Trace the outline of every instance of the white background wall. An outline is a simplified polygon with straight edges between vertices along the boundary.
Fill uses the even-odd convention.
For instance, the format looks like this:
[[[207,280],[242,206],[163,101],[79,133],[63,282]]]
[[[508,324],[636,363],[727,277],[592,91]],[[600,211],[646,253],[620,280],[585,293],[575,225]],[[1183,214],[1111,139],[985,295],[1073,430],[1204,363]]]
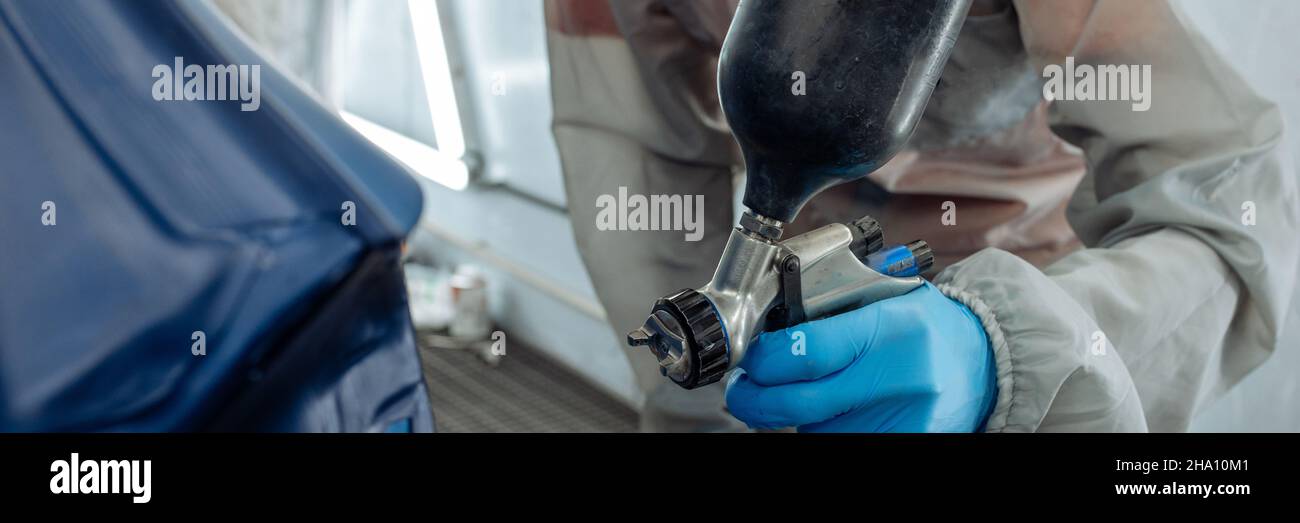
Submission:
[[[1188,18],[1252,83],[1264,95],[1282,106],[1286,121],[1292,173],[1300,162],[1300,55],[1300,3],[1293,0],[1257,0],[1248,2],[1213,0],[1177,0],[1177,4]],[[1259,369],[1250,375],[1226,397],[1209,408],[1192,424],[1195,431],[1300,431],[1300,297],[1293,304],[1278,352]]]
[[[463,249],[447,249],[445,240],[428,239],[441,256],[461,260],[477,259],[489,273],[491,309],[511,340],[523,340],[577,369],[607,391],[634,406],[641,402],[621,341],[607,324],[579,256],[566,212],[561,169],[551,130],[551,100],[543,8],[540,1],[502,0],[444,0],[439,3],[459,80],[458,91],[466,116],[467,142],[484,157],[484,178],[505,188],[473,188],[460,193],[427,182],[425,221],[493,253],[487,263],[484,256],[467,255]],[[493,94],[494,81],[504,85],[504,95]]]

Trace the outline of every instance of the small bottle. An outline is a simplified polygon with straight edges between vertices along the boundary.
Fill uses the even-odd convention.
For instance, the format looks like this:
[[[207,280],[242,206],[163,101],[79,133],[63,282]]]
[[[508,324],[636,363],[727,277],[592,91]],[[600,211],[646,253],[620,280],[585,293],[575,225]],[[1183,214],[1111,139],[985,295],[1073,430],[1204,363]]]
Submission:
[[[476,341],[488,338],[491,328],[488,310],[486,281],[479,269],[471,265],[462,265],[457,267],[456,271],[449,280],[453,305],[453,314],[448,333],[454,338],[466,341]]]

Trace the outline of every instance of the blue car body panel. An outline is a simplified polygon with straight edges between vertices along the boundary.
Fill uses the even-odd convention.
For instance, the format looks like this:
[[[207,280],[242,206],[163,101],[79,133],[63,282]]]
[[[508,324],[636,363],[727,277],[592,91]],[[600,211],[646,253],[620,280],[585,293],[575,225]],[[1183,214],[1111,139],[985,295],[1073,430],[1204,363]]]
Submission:
[[[160,431],[187,430],[380,431],[403,425],[420,432],[433,427],[407,307],[400,263],[401,242],[417,222],[422,205],[419,187],[403,168],[373,146],[252,50],[205,1],[0,0],[0,431]],[[261,107],[242,112],[239,101],[157,101],[152,95],[154,65],[172,65],[176,57],[195,65],[260,64]],[[341,224],[344,201],[355,205],[355,226]],[[206,356],[191,354],[196,330],[204,333]],[[53,210],[54,225],[43,223]]]

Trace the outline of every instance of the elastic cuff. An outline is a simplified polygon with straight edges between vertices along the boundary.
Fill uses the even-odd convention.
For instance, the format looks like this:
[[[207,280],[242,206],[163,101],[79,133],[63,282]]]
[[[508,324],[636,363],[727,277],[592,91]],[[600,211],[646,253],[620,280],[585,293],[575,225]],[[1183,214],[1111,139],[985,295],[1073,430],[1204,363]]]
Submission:
[[[935,285],[944,295],[965,305],[979,318],[989,340],[994,354],[998,395],[995,406],[984,427],[984,432],[1002,432],[1006,430],[1015,391],[1015,387],[1010,350],[998,320],[991,307],[977,296],[946,283]]]

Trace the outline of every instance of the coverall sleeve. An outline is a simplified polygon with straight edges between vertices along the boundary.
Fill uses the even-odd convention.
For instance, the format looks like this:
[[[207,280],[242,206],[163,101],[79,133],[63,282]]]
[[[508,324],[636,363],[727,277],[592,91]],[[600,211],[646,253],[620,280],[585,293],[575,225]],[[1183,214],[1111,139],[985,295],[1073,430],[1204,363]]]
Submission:
[[[1297,262],[1297,194],[1293,171],[1281,153],[1282,119],[1276,106],[1258,96],[1228,64],[1163,1],[1076,0],[1069,2],[1015,1],[1025,46],[1040,67],[1073,59],[1074,66],[1150,65],[1149,109],[1136,111],[1133,101],[1054,100],[1049,107],[1052,131],[1082,149],[1089,169],[1070,203],[1069,220],[1085,247],[1041,271],[1009,253],[988,248],[945,270],[935,281],[945,293],[971,307],[984,323],[995,352],[999,397],[986,431],[1185,431],[1196,412],[1263,362],[1275,348],[1294,286]]]

